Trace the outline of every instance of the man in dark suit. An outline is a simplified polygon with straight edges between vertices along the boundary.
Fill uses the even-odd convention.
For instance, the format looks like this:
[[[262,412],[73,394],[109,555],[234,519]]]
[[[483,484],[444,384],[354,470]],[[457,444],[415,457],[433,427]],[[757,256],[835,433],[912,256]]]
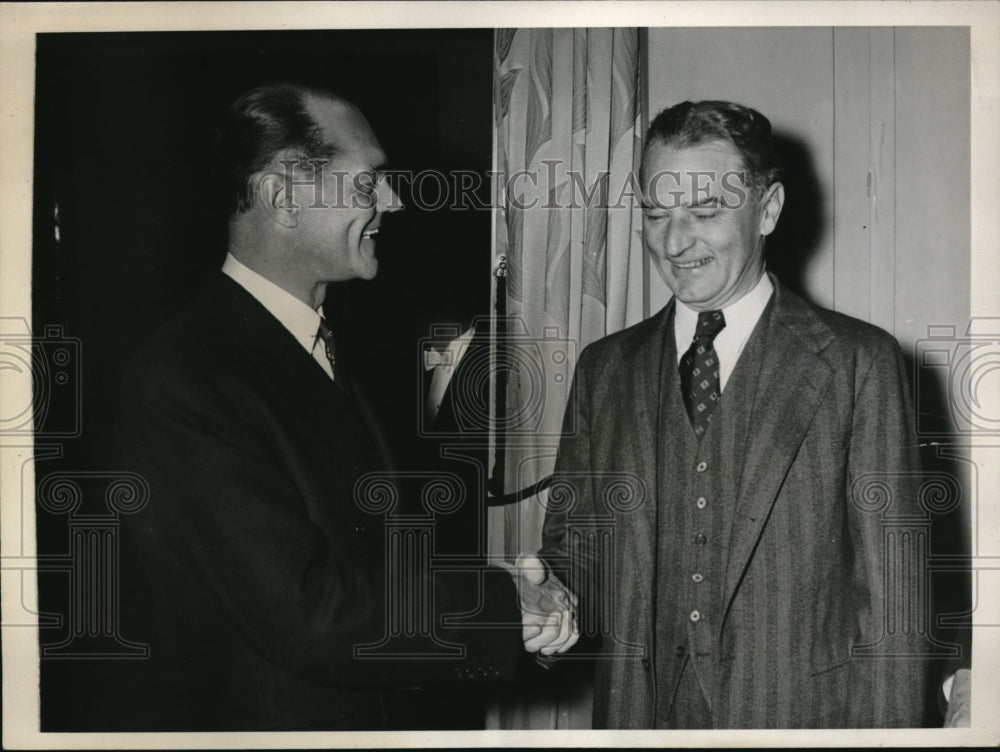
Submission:
[[[599,615],[582,629],[600,640],[595,690],[595,726],[626,728],[840,728],[920,725],[924,699],[923,626],[906,621],[927,595],[908,591],[921,563],[907,557],[890,525],[916,513],[917,458],[910,402],[900,350],[891,336],[874,326],[810,305],[765,272],[764,238],[774,230],[785,199],[768,119],[752,109],[726,102],[684,102],[661,112],[649,126],[641,169],[644,242],[673,298],[658,315],[594,343],[581,354],[550,498],[542,554],[555,569],[568,565],[571,588],[581,597],[581,614]],[[614,497],[615,479],[634,482],[636,504],[622,504]],[[593,526],[610,520],[614,541],[597,549]]]
[[[382,688],[436,681],[492,681],[512,674],[523,636],[526,649],[550,652],[572,643],[571,596],[535,574],[483,567],[472,583],[435,576],[387,545],[386,517],[397,503],[380,434],[319,310],[330,283],[356,278],[371,279],[377,273],[376,238],[384,214],[402,208],[381,172],[385,154],[359,109],[332,94],[289,83],[255,88],[235,103],[218,138],[218,167],[230,200],[229,253],[221,272],[137,354],[123,400],[121,436],[129,467],[142,474],[150,485],[151,501],[124,537],[144,560],[157,610],[146,682],[153,687],[147,726],[150,730],[376,729],[386,727]]]

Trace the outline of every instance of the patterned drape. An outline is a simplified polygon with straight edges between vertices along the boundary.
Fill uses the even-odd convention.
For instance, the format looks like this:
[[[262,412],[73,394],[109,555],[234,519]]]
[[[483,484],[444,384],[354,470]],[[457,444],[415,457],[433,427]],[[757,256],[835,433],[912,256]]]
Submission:
[[[510,339],[506,414],[501,422],[506,434],[505,486],[508,493],[531,485],[552,471],[573,369],[579,352],[590,342],[639,321],[644,316],[644,264],[636,182],[641,142],[637,29],[505,29],[496,31],[494,61],[494,107],[501,208],[496,220],[495,255],[507,257],[507,306]],[[590,701],[586,692],[566,690],[503,706],[492,713],[491,726],[503,728],[589,728]],[[516,504],[493,509],[490,520],[490,553],[510,556],[539,549],[544,511],[544,493]]]

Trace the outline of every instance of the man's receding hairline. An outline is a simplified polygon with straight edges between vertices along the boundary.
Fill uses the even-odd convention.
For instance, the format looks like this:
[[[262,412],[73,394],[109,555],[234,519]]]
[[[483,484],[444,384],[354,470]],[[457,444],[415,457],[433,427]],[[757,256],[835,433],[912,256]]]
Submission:
[[[346,130],[357,125],[363,125],[374,138],[371,127],[361,109],[352,102],[331,92],[309,90],[303,98],[303,107],[315,124],[317,128],[324,136],[324,140],[339,152],[350,146],[342,137],[342,129]],[[335,127],[331,128],[323,115],[334,115],[337,121]],[[325,113],[322,108],[325,105],[332,105],[333,109]],[[351,120],[356,119],[356,123]]]
[[[658,146],[674,152],[686,149],[693,149],[703,147],[713,147],[720,145],[727,147],[729,152],[738,159],[740,172],[749,173],[744,156],[736,144],[729,140],[714,135],[703,140],[691,142],[681,139],[665,139],[656,135],[643,149],[641,153],[640,172],[642,176],[646,176],[647,163],[653,148]]]
[[[303,98],[303,104],[306,110],[312,113],[318,105],[327,104],[331,104],[341,108],[345,111],[355,111],[360,113],[359,108],[348,100],[334,93],[314,90],[305,90]]]
[[[679,151],[685,149],[693,149],[705,147],[710,148],[724,147],[739,159],[741,163],[745,162],[744,155],[733,141],[716,135],[711,135],[701,140],[695,141],[679,138],[666,139],[660,136],[655,136],[644,150],[647,154],[655,145],[674,151]]]

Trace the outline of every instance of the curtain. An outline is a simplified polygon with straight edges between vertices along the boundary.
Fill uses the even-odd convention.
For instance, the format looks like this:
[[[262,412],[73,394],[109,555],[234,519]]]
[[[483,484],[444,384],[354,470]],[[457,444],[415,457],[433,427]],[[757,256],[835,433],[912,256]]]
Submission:
[[[506,257],[506,355],[497,367],[506,370],[505,406],[496,424],[504,439],[497,444],[507,494],[528,487],[552,472],[573,370],[580,351],[590,342],[641,320],[644,314],[644,266],[637,181],[641,136],[638,29],[505,29],[496,31],[494,54],[494,104],[499,210],[495,223],[495,258]],[[518,691],[490,711],[491,728],[590,728],[590,689],[539,681],[530,696]],[[490,554],[511,557],[540,548],[545,493],[490,510]]]

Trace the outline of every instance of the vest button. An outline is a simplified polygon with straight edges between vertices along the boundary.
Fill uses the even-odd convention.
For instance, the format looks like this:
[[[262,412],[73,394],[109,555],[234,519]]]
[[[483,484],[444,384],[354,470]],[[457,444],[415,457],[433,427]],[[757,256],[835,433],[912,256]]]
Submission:
[[[690,620],[693,622],[698,622],[701,618],[701,613],[697,610],[693,610],[690,615]]]
[[[680,645],[674,648],[674,652],[675,656],[679,657],[683,657],[686,653],[686,649],[684,645]]]
[[[694,582],[696,583],[700,583],[704,580],[704,576],[700,573],[694,573],[691,577]]]
[[[700,545],[704,545],[707,541],[707,537],[703,534],[697,534],[694,539],[695,544]]]
[[[696,471],[700,473],[705,472],[708,466],[705,461],[700,461],[696,466]]]
[[[703,509],[707,506],[707,502],[706,498],[702,496],[696,500],[696,507],[699,509]]]

